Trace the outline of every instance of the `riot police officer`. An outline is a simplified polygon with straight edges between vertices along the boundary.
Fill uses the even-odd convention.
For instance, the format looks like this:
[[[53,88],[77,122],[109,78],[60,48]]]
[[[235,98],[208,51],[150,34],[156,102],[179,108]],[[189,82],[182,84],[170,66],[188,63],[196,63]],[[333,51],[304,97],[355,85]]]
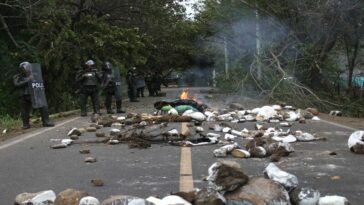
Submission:
[[[119,72],[116,71],[118,70],[113,70],[112,65],[110,62],[106,61],[103,65],[102,70],[102,91],[105,92],[105,106],[108,114],[112,114],[114,113],[111,107],[112,98],[113,94],[115,96],[117,113],[124,113],[126,112],[122,110],[121,87],[120,76]]]
[[[134,66],[133,68],[128,70],[126,75],[126,79],[128,86],[128,93],[129,101],[132,102],[140,102],[135,98],[137,98],[136,81],[136,69]]]
[[[92,100],[93,110],[94,114],[101,114],[100,112],[98,96],[98,89],[97,85],[101,82],[101,77],[99,73],[97,71],[95,67],[95,64],[93,60],[89,60],[85,62],[85,64],[84,69],[81,70],[77,72],[76,77],[76,82],[80,87],[80,100],[81,116],[87,116],[87,111],[86,107],[87,101],[88,96],[90,96]]]
[[[29,120],[30,116],[30,110],[33,104],[33,108],[39,108],[41,114],[42,122],[44,127],[51,127],[55,125],[49,121],[48,109],[45,97],[44,91],[44,87],[39,88],[37,92],[40,90],[45,99],[34,99],[41,95],[35,95],[31,96],[31,94],[34,90],[32,86],[32,83],[37,83],[34,79],[34,76],[32,72],[32,65],[28,62],[22,62],[19,66],[20,72],[13,77],[14,84],[20,91],[21,116],[23,124],[22,129],[26,129],[30,128]],[[42,104],[41,107],[38,106],[31,100],[39,102],[39,104]],[[41,73],[37,74],[41,76]],[[38,83],[43,86],[43,81],[42,84]]]

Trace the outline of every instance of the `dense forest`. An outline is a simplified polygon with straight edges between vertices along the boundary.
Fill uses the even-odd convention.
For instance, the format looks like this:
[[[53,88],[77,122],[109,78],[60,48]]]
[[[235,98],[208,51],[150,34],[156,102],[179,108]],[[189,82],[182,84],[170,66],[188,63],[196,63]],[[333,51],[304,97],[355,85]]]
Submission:
[[[18,70],[19,63],[23,61],[37,62],[41,63],[46,86],[47,97],[51,112],[67,111],[78,107],[78,100],[74,93],[74,75],[86,60],[92,58],[100,66],[102,61],[109,60],[125,74],[127,68],[135,66],[142,70],[149,70],[162,72],[170,70],[182,71],[201,66],[209,71],[209,75],[216,71],[216,85],[223,89],[247,95],[263,96],[273,102],[282,101],[300,106],[314,106],[324,110],[333,109],[344,110],[355,116],[362,116],[364,111],[360,73],[363,62],[363,28],[364,2],[359,0],[325,0],[321,1],[305,0],[285,0],[279,1],[257,0],[205,0],[194,7],[197,11],[193,18],[186,17],[186,8],[174,0],[2,0],[0,4],[0,61],[1,65],[0,104],[0,115],[18,116],[19,110],[12,77]]]

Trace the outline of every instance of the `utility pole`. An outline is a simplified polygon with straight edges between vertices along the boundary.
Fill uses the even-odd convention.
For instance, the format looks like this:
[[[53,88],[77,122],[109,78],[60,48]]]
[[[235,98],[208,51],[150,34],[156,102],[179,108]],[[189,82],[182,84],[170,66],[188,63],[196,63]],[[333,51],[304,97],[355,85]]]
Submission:
[[[261,39],[260,22],[260,17],[257,5],[257,3],[255,4],[256,8],[255,12],[256,18],[256,49],[257,67],[257,78],[258,80],[262,80],[262,69],[261,58],[262,54],[261,47]]]
[[[225,64],[225,72],[226,78],[229,78],[229,71],[228,73],[229,68],[228,55],[228,50],[226,36],[224,38],[224,48]]]

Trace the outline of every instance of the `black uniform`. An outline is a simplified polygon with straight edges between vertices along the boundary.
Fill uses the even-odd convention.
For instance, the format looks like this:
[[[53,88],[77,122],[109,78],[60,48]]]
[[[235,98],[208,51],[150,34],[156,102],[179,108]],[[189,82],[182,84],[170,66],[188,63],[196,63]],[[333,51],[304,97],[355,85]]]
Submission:
[[[114,113],[111,108],[112,98],[113,94],[115,96],[117,113],[124,113],[126,112],[121,109],[122,107],[122,101],[120,93],[117,96],[116,92],[120,92],[119,91],[116,86],[121,86],[116,84],[121,82],[116,82],[115,73],[114,73],[111,65],[109,62],[105,62],[104,67],[103,65],[102,80],[102,88],[104,89],[105,95],[105,106],[107,110],[107,113],[112,114]]]
[[[152,77],[152,79],[151,86],[153,95],[157,96],[158,94],[161,90],[162,78],[159,74],[158,72],[155,72]]]
[[[140,74],[136,76],[136,83],[137,93],[137,97],[144,97],[144,89],[146,84],[144,75]]]
[[[126,75],[126,79],[128,86],[128,93],[129,101],[132,102],[138,102],[137,98],[136,83],[136,73],[134,71],[130,70],[129,69]]]
[[[149,73],[148,72],[145,78],[145,82],[149,93],[149,96],[154,96],[154,93],[152,89],[152,75]]]
[[[81,116],[87,116],[87,111],[86,107],[87,101],[87,97],[90,96],[92,100],[93,108],[94,113],[100,114],[99,102],[98,97],[98,89],[97,85],[101,82],[101,78],[100,74],[95,70],[97,69],[93,69],[90,67],[86,67],[86,68],[77,72],[76,77],[76,81],[80,86],[80,98]]]
[[[27,129],[30,128],[29,120],[30,116],[30,111],[32,107],[32,104],[30,91],[31,87],[30,83],[32,82],[33,78],[28,70],[28,73],[21,65],[21,73],[17,74],[13,78],[14,85],[18,88],[19,88],[21,112],[21,116],[23,124],[23,129]],[[50,127],[55,125],[49,121],[48,107],[44,106],[46,107],[43,107],[39,108],[42,120],[43,126],[46,127]]]

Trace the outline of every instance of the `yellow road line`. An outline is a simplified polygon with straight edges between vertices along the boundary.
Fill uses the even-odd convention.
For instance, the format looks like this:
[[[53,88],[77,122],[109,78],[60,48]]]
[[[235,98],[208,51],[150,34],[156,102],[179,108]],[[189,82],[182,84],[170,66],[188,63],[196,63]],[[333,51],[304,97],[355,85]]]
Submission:
[[[181,147],[181,151],[180,172],[180,181],[179,190],[183,192],[185,192],[192,191],[194,188],[192,172],[192,161],[191,148],[189,147]],[[182,123],[181,127],[182,131],[184,131],[189,128],[187,127],[187,123]]]

